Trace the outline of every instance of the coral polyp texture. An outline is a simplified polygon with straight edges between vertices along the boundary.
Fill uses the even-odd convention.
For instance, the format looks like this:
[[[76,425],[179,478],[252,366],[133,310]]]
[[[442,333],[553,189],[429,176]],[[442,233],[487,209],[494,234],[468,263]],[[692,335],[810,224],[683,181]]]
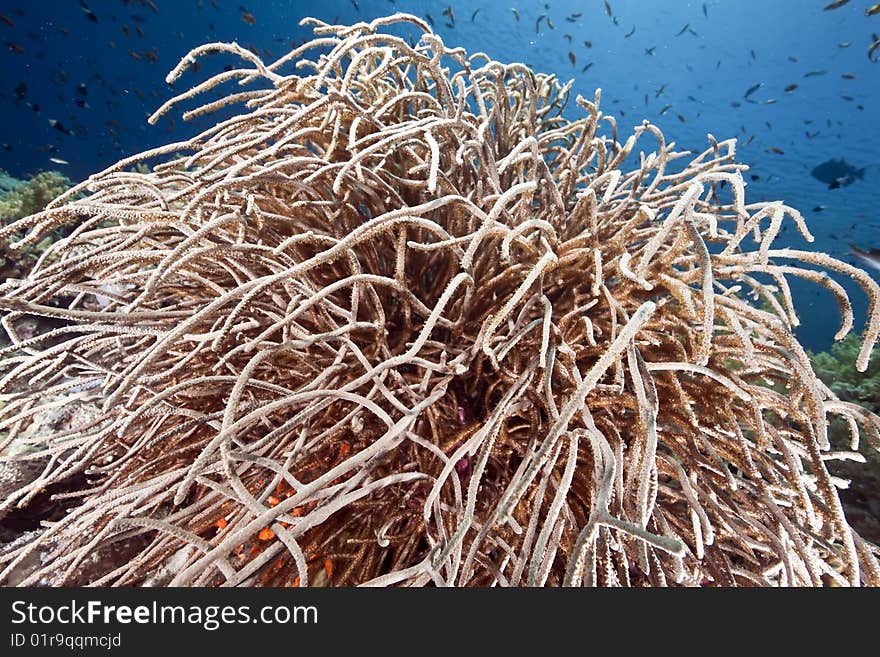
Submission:
[[[9,460],[38,462],[36,478],[8,493],[2,512],[18,512],[49,494],[66,509],[4,548],[0,561],[3,581],[26,585],[624,585],[880,585],[877,549],[848,526],[827,460],[855,457],[860,438],[880,446],[880,418],[838,397],[816,377],[793,332],[797,322],[788,281],[799,276],[833,293],[841,309],[840,339],[853,328],[848,295],[830,273],[855,278],[871,302],[856,366],[864,371],[880,327],[880,288],[866,273],[821,253],[773,246],[785,221],[812,239],[799,213],[781,202],[747,202],[734,142],[709,139],[704,153],[681,152],[647,121],[620,141],[615,120],[599,111],[600,92],[567,108],[570,85],[526,67],[447,47],[418,17],[399,15],[340,27],[309,19],[316,38],[269,65],[236,44],[209,44],[193,50],[167,78],[172,83],[203,55],[235,56],[242,62],[168,101],[150,120],[205,93],[214,98],[184,114],[185,119],[237,104],[237,111],[196,137],[123,160],[0,233],[23,249],[62,225],[74,228],[45,251],[26,278],[3,283],[0,304],[11,345],[2,351],[2,444],[25,443]],[[94,405],[46,434],[32,428],[50,409]],[[838,415],[849,424],[853,451],[831,451],[827,423]],[[17,322],[35,315],[54,324],[31,338],[16,334]],[[417,32],[412,41],[385,32]]]

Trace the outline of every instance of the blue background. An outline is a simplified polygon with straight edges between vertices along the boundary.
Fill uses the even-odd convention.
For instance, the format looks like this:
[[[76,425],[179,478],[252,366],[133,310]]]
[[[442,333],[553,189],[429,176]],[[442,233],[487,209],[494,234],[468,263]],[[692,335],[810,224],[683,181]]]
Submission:
[[[574,92],[592,98],[595,88],[602,87],[602,110],[617,117],[622,142],[630,129],[647,117],[680,147],[701,151],[707,146],[706,136],[739,137],[738,160],[751,166],[746,202],[781,200],[803,212],[817,241],[809,248],[790,227],[780,239],[779,245],[818,249],[855,263],[847,246],[880,247],[877,182],[880,175],[880,66],[866,57],[874,32],[880,32],[880,16],[865,17],[868,0],[855,0],[836,10],[823,12],[823,0],[716,0],[705,3],[676,0],[611,0],[613,18],[607,15],[602,0],[535,2],[458,1],[452,4],[456,23],[450,28],[446,2],[325,0],[321,2],[200,0],[88,0],[87,5],[98,21],[91,21],[78,0],[60,0],[36,3],[2,0],[0,28],[0,168],[20,178],[43,169],[58,169],[77,181],[134,152],[194,135],[209,119],[184,124],[177,109],[151,127],[145,120],[165,100],[235,61],[222,57],[206,58],[199,73],[187,72],[172,90],[164,81],[165,75],[189,49],[208,41],[238,41],[271,62],[311,34],[297,23],[305,16],[348,23],[401,11],[430,16],[446,44],[484,52],[501,62],[522,61],[537,70],[575,79]],[[793,285],[802,324],[798,336],[808,348],[826,349],[839,323],[831,295],[812,285]],[[844,157],[856,167],[866,167],[864,179],[834,191],[809,175],[814,166],[833,157]],[[863,294],[843,280],[853,299],[860,331],[866,305]],[[773,105],[742,102],[747,88],[762,83],[752,100],[778,99]],[[51,128],[49,118],[59,121],[71,134]],[[67,160],[69,165],[52,164],[51,157]],[[789,94],[782,90],[793,83],[800,87]],[[583,14],[572,22],[566,20],[574,11]],[[573,102],[568,114],[579,114]]]

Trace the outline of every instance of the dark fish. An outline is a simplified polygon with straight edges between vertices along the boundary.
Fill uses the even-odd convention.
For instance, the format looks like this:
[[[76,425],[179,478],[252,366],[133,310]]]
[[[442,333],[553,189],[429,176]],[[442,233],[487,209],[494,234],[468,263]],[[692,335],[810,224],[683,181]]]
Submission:
[[[741,107],[741,103],[737,101],[731,101],[730,106],[731,104],[731,107],[737,108]]]
[[[54,119],[49,119],[48,122],[51,127],[65,134],[71,134],[69,130],[64,127],[60,122]]]
[[[511,10],[517,22],[518,21],[520,20],[520,15],[517,9],[513,8],[511,8]]]
[[[574,53],[570,51],[568,53],[568,58],[573,67],[574,66],[576,65],[576,57]]]
[[[612,16],[613,12],[612,8],[608,0],[604,0],[604,6],[606,14],[610,17]]]
[[[667,86],[667,82],[662,85],[656,90],[655,94],[655,98],[658,98],[663,95],[664,92]]]
[[[855,180],[864,178],[865,168],[858,169],[849,164],[843,159],[831,159],[820,164],[813,168],[810,173],[815,178],[828,185],[828,189],[835,189],[852,184]]]
[[[652,46],[654,47],[646,48],[645,50],[645,54],[651,56],[655,55],[656,46]]]
[[[586,48],[592,48],[592,42],[588,40],[585,40],[583,43]]]
[[[840,98],[846,101],[854,101],[855,99],[854,97],[847,95],[841,95]]]
[[[661,109],[659,113],[661,116],[666,114],[672,107],[672,104],[668,104],[661,108]]]
[[[779,155],[784,155],[784,151],[782,149],[775,147],[773,147],[767,150],[770,152]]]
[[[702,3],[702,11],[705,18],[708,18],[708,12],[707,5],[704,1],[704,3]]]
[[[435,24],[435,22],[432,16],[428,13],[427,14],[426,12],[425,17],[428,23],[433,27]]]
[[[7,47],[18,54],[25,54],[25,48],[19,44],[14,42],[7,42]]]
[[[686,120],[684,116],[680,114],[678,114],[677,117],[680,122],[685,123]]]
[[[823,69],[819,69],[817,70],[812,70],[806,73],[805,73],[803,77],[807,78],[808,77],[820,76],[826,74],[827,70]]]
[[[690,24],[688,23],[682,28],[681,29],[675,36],[679,36],[683,34],[690,28]]]
[[[85,14],[88,19],[94,22],[98,23],[98,18],[87,5],[84,0],[80,0],[80,6],[82,10]]]
[[[750,98],[750,96],[763,86],[763,83],[758,83],[749,87],[745,93],[744,98],[748,101]]]
[[[0,14],[0,21],[11,27],[15,26],[13,21],[8,17],[2,14]]]
[[[865,16],[874,16],[880,14],[880,3],[876,3],[870,7],[865,10]]]
[[[825,206],[819,205],[812,208],[812,212],[818,213],[823,211],[825,208]]]
[[[473,22],[480,11],[480,10],[478,7],[473,13],[471,18],[471,22]]]
[[[836,0],[828,4],[822,9],[826,11],[833,10],[839,8],[843,6],[849,2],[849,0]]]
[[[582,73],[584,73],[586,72],[593,66],[594,62],[588,62],[582,69]]]
[[[880,270],[880,249],[874,248],[868,248],[867,250],[863,250],[853,245],[850,245],[851,252],[860,260],[867,265],[875,269]]]
[[[632,36],[635,32],[636,30],[636,26],[634,25],[630,31],[624,35],[624,38],[628,38]]]
[[[548,17],[546,20],[547,26],[551,29],[555,29],[555,27],[551,19]]]
[[[569,42],[570,45],[572,42],[573,36],[570,34],[567,33],[562,36]]]
[[[249,25],[253,26],[255,24],[256,20],[253,14],[247,11],[243,11],[241,15],[242,21]]]
[[[357,0],[351,0],[351,3],[357,12],[359,12],[360,9],[359,4]]]
[[[789,56],[787,57],[788,61],[789,61],[793,63],[798,63],[798,58],[793,56]]]
[[[535,30],[537,34],[540,30],[540,23],[547,17],[544,13],[537,18],[535,25]]]
[[[755,61],[757,59],[755,51],[752,49],[751,48],[750,53],[751,59]]]
[[[849,73],[844,73],[840,76],[844,79],[851,80],[856,79],[856,75]]]
[[[756,174],[752,174],[751,173],[750,178],[753,182],[757,182],[760,181],[760,176]]]
[[[789,84],[784,88],[784,92],[792,92],[799,88],[799,84]]]

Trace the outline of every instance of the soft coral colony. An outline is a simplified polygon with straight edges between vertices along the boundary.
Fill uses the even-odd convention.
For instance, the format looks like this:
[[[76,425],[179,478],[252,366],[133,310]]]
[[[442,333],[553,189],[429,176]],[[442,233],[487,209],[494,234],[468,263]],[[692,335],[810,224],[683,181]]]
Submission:
[[[600,113],[599,99],[576,98],[578,119],[563,117],[571,86],[526,67],[447,47],[419,18],[401,14],[345,27],[308,19],[316,38],[269,65],[236,44],[206,44],[187,55],[167,79],[174,82],[202,55],[236,55],[242,62],[169,101],[151,119],[235,80],[242,88],[184,113],[187,118],[237,104],[239,111],[195,137],[125,159],[0,233],[22,249],[63,224],[73,229],[47,249],[25,279],[7,281],[0,290],[0,306],[12,345],[4,349],[1,422],[7,446],[50,404],[90,400],[103,410],[43,438],[37,449],[14,458],[39,459],[38,477],[7,496],[3,511],[26,505],[48,488],[69,506],[65,515],[3,550],[0,577],[23,584],[172,585],[763,585],[880,584],[877,549],[849,527],[826,461],[853,455],[829,447],[828,418],[846,419],[854,453],[861,438],[880,446],[880,418],[838,397],[816,377],[792,330],[797,321],[787,282],[800,276],[833,292],[842,313],[839,339],[852,330],[853,314],[844,289],[826,271],[854,278],[870,298],[869,316],[856,366],[864,371],[880,327],[880,289],[866,273],[823,254],[773,246],[783,222],[793,222],[807,240],[812,239],[799,213],[779,202],[747,203],[733,140],[710,142],[700,155],[681,152],[647,121],[621,142],[614,118]],[[53,318],[55,325],[32,338],[16,335],[16,321],[27,316]],[[388,33],[417,29],[418,43]]]

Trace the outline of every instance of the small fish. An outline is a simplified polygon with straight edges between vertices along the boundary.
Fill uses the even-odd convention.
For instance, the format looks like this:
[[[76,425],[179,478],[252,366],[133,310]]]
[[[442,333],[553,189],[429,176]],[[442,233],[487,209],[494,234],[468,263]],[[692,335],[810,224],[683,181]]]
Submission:
[[[425,17],[428,23],[433,27],[435,24],[435,22],[431,14],[427,13],[426,12]]]
[[[763,86],[763,83],[758,83],[749,87],[745,93],[744,97],[747,101],[750,97],[750,96]]]
[[[564,38],[571,44],[573,38],[571,34],[566,33],[566,34],[563,35],[563,39]]]
[[[663,95],[664,92],[667,86],[667,82],[662,85],[656,90],[655,94],[655,98],[658,98]]]
[[[856,75],[849,73],[843,73],[842,75],[841,73],[841,78],[848,80],[851,80],[856,79]]]
[[[87,5],[84,0],[80,0],[80,6],[82,10],[85,14],[87,18],[93,22],[98,23],[98,18]]]
[[[880,3],[876,3],[865,10],[865,16],[869,17],[874,16],[880,14]]]
[[[838,45],[839,48],[847,48],[851,46],[852,44],[852,42],[842,42],[838,43]]]
[[[680,114],[678,114],[677,117],[680,122],[685,123],[686,120],[684,116]]]
[[[11,27],[15,27],[15,25],[13,21],[8,17],[2,14],[0,14],[0,21]]]
[[[14,42],[7,42],[7,47],[18,54],[25,54],[25,48],[19,44]]]
[[[789,56],[787,57],[788,61],[789,61],[793,63],[798,63],[798,58],[793,56]]]
[[[570,51],[568,53],[568,58],[572,66],[576,66],[576,57],[574,53]]]
[[[548,17],[546,20],[547,26],[551,29],[555,29],[555,27],[551,19]]]
[[[704,3],[702,3],[702,11],[705,18],[708,18],[708,12],[707,5],[704,1]]]
[[[663,107],[659,112],[659,115],[664,115],[672,108],[672,104],[668,104],[664,106]]]
[[[243,11],[241,14],[242,21],[251,26],[255,25],[256,20],[253,14],[247,11]]]
[[[789,84],[784,88],[784,92],[790,93],[798,89],[800,85],[796,84]]]
[[[817,70],[812,70],[804,74],[804,78],[824,75],[828,72],[824,69],[819,69]]]
[[[138,26],[136,26],[135,29],[138,37],[143,39],[145,35],[143,30]]]
[[[519,11],[515,8],[511,8],[511,12],[512,12],[517,22],[520,20],[520,15]]]
[[[757,57],[755,51],[752,49],[750,49],[750,55],[752,60],[755,61],[756,61]]]
[[[537,18],[535,25],[535,30],[537,34],[540,30],[540,23],[547,17],[544,13]]]
[[[741,103],[737,101],[731,101],[730,105],[734,108],[738,108],[741,107]]]
[[[455,23],[455,17],[454,10],[450,4],[441,14],[448,17],[450,21],[454,26]]]
[[[777,99],[771,98],[759,102],[758,104],[768,105],[777,103]]]
[[[850,245],[851,252],[860,260],[867,265],[875,269],[880,270],[880,249],[872,248],[865,250],[863,250],[853,245]]]
[[[688,23],[682,28],[681,29],[675,36],[679,36],[683,34],[690,28],[690,24]]]
[[[593,66],[594,62],[589,62],[591,63],[587,63],[582,69],[582,73],[585,73]]]
[[[645,54],[649,56],[654,56],[656,48],[656,46],[652,46],[654,47],[646,48],[645,50]]]
[[[585,40],[583,43],[586,48],[592,48],[592,42],[588,40]]]
[[[360,9],[359,4],[357,0],[351,0],[351,3],[357,12],[359,12]]]
[[[782,149],[775,147],[773,147],[769,149],[768,148],[768,152],[773,153],[779,155],[784,155],[784,151]]]
[[[812,208],[812,212],[818,213],[822,212],[825,208],[825,206],[821,205],[819,205]]]
[[[873,63],[877,63],[880,59],[880,54],[875,56],[875,54],[880,48],[880,38],[878,38],[876,34],[872,34],[873,41],[868,50],[867,55],[869,60]]]
[[[480,11],[480,8],[477,8],[473,13],[471,18],[471,22],[473,22]]]
[[[624,35],[624,38],[628,38],[632,36],[635,32],[636,30],[636,26],[634,25],[630,31]]]
[[[604,0],[604,6],[606,14],[610,17],[612,16],[613,12],[612,8],[608,0]]]
[[[854,97],[847,95],[841,95],[840,98],[846,101],[854,101],[855,99]]]
[[[824,11],[828,11],[833,10],[839,8],[843,6],[849,2],[849,0],[836,0],[822,8]]]
[[[48,122],[51,127],[65,134],[70,134],[70,131],[63,126],[60,122],[54,119],[48,119]]]
[[[565,19],[571,22],[574,22],[583,15],[582,12],[574,12],[569,16]]]
[[[55,164],[62,165],[67,165],[70,163],[69,162],[63,159],[55,157],[50,157],[49,161]]]

